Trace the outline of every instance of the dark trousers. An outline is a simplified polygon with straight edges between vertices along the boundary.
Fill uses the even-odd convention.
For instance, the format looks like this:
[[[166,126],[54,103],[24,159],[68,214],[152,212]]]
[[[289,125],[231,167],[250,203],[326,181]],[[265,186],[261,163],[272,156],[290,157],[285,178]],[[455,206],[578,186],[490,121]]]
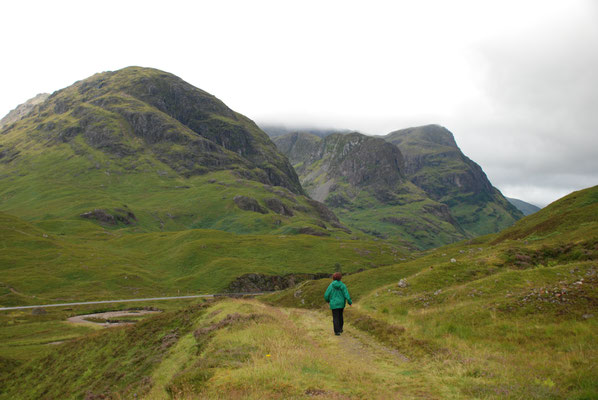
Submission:
[[[332,309],[333,323],[334,332],[335,334],[340,333],[343,331],[343,327],[344,323],[343,318],[343,314],[344,308],[340,308],[336,309]]]

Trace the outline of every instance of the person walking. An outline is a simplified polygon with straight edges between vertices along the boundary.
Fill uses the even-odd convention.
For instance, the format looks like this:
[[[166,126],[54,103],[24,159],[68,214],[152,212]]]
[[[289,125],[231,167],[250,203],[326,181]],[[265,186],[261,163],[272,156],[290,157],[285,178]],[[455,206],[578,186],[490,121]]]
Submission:
[[[333,327],[335,335],[340,335],[343,331],[343,313],[346,303],[352,306],[352,301],[346,286],[341,280],[342,276],[340,272],[335,272],[332,277],[333,281],[328,287],[324,295],[324,299],[329,305],[332,312],[333,320]]]

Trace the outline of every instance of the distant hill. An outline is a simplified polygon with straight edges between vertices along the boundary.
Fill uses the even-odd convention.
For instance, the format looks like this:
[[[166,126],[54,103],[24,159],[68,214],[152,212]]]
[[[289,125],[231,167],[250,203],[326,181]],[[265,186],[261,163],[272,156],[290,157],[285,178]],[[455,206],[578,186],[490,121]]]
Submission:
[[[518,199],[505,197],[507,198],[506,199],[518,209],[526,216],[534,213],[540,210],[541,208],[532,204],[526,202]]]
[[[307,197],[290,162],[252,121],[228,108],[222,101],[171,74],[151,68],[130,67],[117,71],[100,73],[58,91],[0,131],[0,249],[0,271],[0,304],[12,305],[68,299],[92,299],[122,296],[176,294],[178,290],[212,292],[231,290],[231,284],[248,288],[256,278],[267,283],[297,281],[295,274],[326,274],[340,264],[346,272],[393,263],[403,254],[403,249],[346,227],[326,205]]]
[[[579,234],[577,240],[590,240],[595,233],[598,215],[598,185],[587,189],[574,192],[554,202],[519,221],[508,229],[501,231],[496,242],[508,240],[529,238],[531,236],[542,236],[554,234],[556,232],[562,235]],[[584,232],[591,232],[587,238]]]

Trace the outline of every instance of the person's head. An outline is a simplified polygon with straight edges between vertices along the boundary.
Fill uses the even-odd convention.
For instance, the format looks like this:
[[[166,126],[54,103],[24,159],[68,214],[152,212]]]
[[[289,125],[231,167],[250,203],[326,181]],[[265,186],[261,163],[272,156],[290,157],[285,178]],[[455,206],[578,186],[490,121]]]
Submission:
[[[342,277],[342,274],[339,272],[335,272],[332,276],[333,280],[335,280],[340,281]]]

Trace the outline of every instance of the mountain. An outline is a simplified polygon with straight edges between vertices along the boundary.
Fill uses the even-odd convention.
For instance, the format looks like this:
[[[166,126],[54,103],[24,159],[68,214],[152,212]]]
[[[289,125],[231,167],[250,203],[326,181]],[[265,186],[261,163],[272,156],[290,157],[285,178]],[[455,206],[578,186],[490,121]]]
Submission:
[[[312,128],[290,128],[281,125],[259,124],[260,128],[267,133],[269,137],[274,138],[280,136],[286,135],[292,133],[305,133],[317,136],[323,138],[331,134],[336,133],[350,133],[350,130],[342,129],[334,129]]]
[[[0,120],[0,129],[6,126],[18,121],[22,119],[31,113],[36,105],[43,103],[50,95],[46,93],[41,93],[28,100],[24,103],[19,105]]]
[[[518,199],[505,197],[507,198],[506,199],[518,209],[526,216],[527,216],[536,212],[540,210],[541,208],[532,204],[526,202]]]
[[[155,69],[133,67],[97,74],[54,93],[17,121],[0,130],[0,249],[0,305],[14,305],[48,303],[65,300],[98,299],[198,292],[211,293],[250,287],[259,288],[278,287],[341,268],[347,272],[390,264],[405,255],[404,249],[372,238],[342,225],[336,215],[325,205],[306,196],[289,161],[251,120],[229,109],[220,100],[173,75]]]
[[[31,221],[69,220],[76,225],[86,220],[110,227],[141,231],[174,230],[194,228],[211,228],[240,233],[311,233],[321,235],[349,232],[325,206],[306,197],[292,166],[254,122],[229,108],[217,98],[171,74],[150,68],[130,67],[117,71],[100,73],[53,93],[15,121],[0,130],[0,211]],[[56,222],[62,232],[65,224]]]
[[[421,248],[435,247],[470,237],[495,232],[511,225],[523,215],[493,187],[480,167],[461,152],[451,132],[437,124],[396,131],[382,137],[371,137],[359,133],[331,134],[324,138],[304,132],[296,132],[272,138],[281,152],[287,156],[299,175],[302,185],[312,198],[324,202],[351,227],[385,238],[401,238]]]
[[[332,134],[322,138],[307,133],[297,132],[273,138],[275,143],[281,152],[287,156],[299,175],[303,186],[311,197],[326,204],[348,225],[364,232],[384,238],[407,241],[421,248],[434,247],[468,237],[451,215],[447,206],[430,198],[426,193],[408,180],[405,174],[404,158],[397,147],[381,139],[354,132],[346,134]]]
[[[511,225],[524,215],[504,197],[498,189],[494,188],[479,165],[463,154],[457,145],[451,132],[445,128],[437,125],[426,125],[392,132],[382,138],[400,148],[405,160],[405,175],[407,179],[427,193],[430,198],[448,206],[452,215],[465,232],[474,236],[497,232]]]

